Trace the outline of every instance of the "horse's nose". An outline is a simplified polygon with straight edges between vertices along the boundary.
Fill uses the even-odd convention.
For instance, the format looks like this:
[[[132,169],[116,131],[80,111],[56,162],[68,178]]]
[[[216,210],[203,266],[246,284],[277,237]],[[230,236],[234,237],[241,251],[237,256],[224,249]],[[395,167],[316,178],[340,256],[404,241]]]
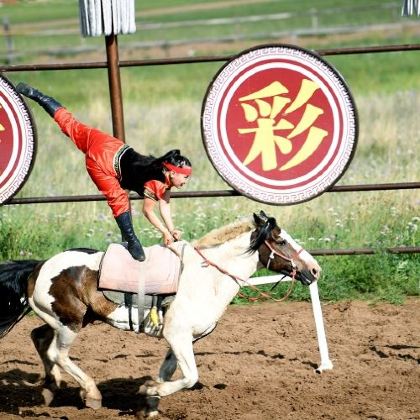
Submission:
[[[310,269],[311,273],[317,281],[319,278],[322,270],[318,264],[316,264]]]

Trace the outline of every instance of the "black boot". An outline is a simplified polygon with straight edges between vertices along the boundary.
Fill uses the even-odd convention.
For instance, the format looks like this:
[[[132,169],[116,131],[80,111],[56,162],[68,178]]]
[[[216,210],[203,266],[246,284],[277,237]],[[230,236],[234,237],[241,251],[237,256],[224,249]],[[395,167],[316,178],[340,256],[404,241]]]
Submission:
[[[43,107],[48,114],[52,117],[54,117],[55,112],[60,108],[64,107],[53,98],[45,95],[36,89],[24,83],[20,83],[16,86],[16,90],[21,94],[35,101]]]
[[[120,229],[123,239],[128,242],[128,250],[134,259],[141,261],[145,261],[145,256],[143,248],[135,234],[132,223],[131,218],[130,212],[127,211],[116,217],[115,219]]]

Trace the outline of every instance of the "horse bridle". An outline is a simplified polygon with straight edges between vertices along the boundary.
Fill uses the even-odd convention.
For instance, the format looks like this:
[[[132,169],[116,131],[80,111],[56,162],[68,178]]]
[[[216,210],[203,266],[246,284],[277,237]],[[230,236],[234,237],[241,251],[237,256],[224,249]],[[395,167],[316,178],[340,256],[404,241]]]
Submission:
[[[268,270],[271,263],[273,259],[274,260],[275,255],[281,258],[286,261],[291,263],[292,269],[291,274],[290,272],[290,277],[295,278],[295,277],[297,273],[297,266],[293,258],[294,256],[295,260],[303,250],[302,246],[299,251],[297,251],[293,250],[293,257],[291,258],[286,255],[280,251],[272,247],[272,245],[267,241],[269,240],[265,240],[264,242],[271,252],[268,258],[268,259],[266,267]]]
[[[198,247],[194,247],[195,251],[200,255],[203,260],[202,266],[207,267],[211,266],[217,269],[221,273],[230,277],[240,287],[246,286],[249,287],[255,291],[261,296],[265,298],[270,299],[277,302],[282,302],[288,298],[292,291],[295,280],[296,272],[291,273],[292,278],[292,282],[286,294],[281,299],[277,299],[267,292],[262,291],[252,284],[248,282],[248,281],[230,273],[213,262],[208,259],[201,251]],[[246,296],[239,293],[239,296],[243,297],[250,301],[255,301],[259,298],[251,298]]]

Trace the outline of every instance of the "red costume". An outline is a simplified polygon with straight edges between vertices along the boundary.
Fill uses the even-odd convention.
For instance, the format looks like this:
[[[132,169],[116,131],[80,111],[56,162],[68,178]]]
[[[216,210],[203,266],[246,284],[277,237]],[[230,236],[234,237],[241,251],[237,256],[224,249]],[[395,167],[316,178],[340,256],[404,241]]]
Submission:
[[[53,98],[24,83],[19,83],[16,88],[18,92],[32,99],[41,105],[55,120],[62,130],[85,155],[86,168],[90,176],[97,187],[105,196],[121,231],[123,241],[126,241],[129,252],[137,260],[144,261],[145,253],[134,231],[131,218],[129,196],[125,190],[136,191],[139,195],[158,201],[166,197],[165,193],[173,186],[172,181],[176,179],[176,186],[181,185],[179,177],[175,178],[169,173],[176,172],[187,176],[191,175],[191,165],[187,159],[181,156],[179,150],[175,149],[170,151],[160,158],[141,155],[120,140],[99,130],[86,125],[75,119],[72,114]],[[173,239],[178,239],[179,235],[174,230],[169,232]],[[166,230],[162,229],[153,221],[151,222],[167,236]],[[168,242],[172,239],[165,237]],[[162,170],[166,167],[167,171]]]
[[[54,114],[54,118],[62,130],[85,155],[86,168],[90,176],[97,187],[107,199],[108,203],[112,210],[114,218],[130,209],[128,193],[121,187],[119,180],[121,179],[120,166],[120,159],[123,154],[129,147],[120,140],[99,130],[86,125],[76,120],[70,112],[65,108],[61,108]],[[157,201],[163,198],[165,192],[171,188],[169,181],[162,182],[158,180],[148,180],[144,185],[144,196]],[[191,173],[191,168],[179,168],[171,164],[165,163],[167,169],[187,174]]]
[[[90,176],[97,187],[105,196],[112,211],[115,218],[130,209],[128,194],[120,185],[118,180],[119,176],[117,172],[119,164],[118,158],[124,150],[128,146],[120,140],[97,129],[88,126],[76,120],[71,113],[64,108],[61,108],[55,113],[54,118],[62,130],[85,155],[86,168]]]

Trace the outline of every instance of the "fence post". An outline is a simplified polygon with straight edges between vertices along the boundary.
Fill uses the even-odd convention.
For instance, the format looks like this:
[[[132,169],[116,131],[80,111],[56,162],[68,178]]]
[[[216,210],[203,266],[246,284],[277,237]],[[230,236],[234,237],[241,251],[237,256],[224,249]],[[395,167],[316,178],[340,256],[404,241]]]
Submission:
[[[123,141],[125,141],[125,135],[123,111],[122,93],[121,86],[119,63],[118,44],[117,37],[114,33],[109,35],[105,36],[106,50],[107,56],[108,78],[110,93],[111,109],[112,113],[113,133],[114,137],[118,138]]]

